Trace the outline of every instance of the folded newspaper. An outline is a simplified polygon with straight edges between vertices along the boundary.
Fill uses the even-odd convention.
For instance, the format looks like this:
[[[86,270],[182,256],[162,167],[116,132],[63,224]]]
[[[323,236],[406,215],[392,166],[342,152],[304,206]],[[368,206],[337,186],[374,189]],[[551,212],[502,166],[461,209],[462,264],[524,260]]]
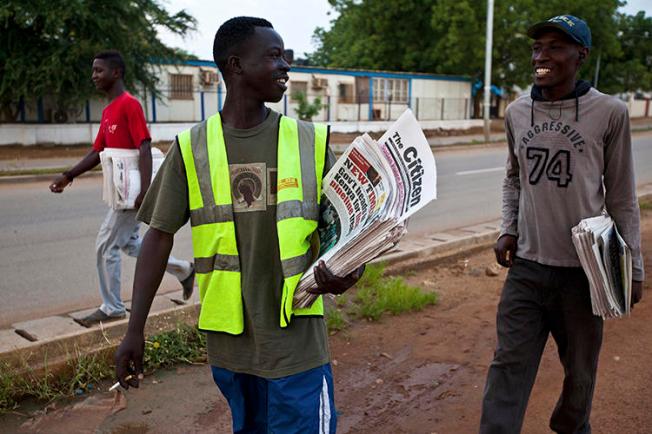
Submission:
[[[139,150],[133,149],[107,148],[100,153],[100,158],[103,175],[103,185],[102,198],[112,209],[133,209],[135,206],[135,200],[140,192]],[[160,167],[165,156],[159,148],[151,147],[152,159],[152,180]]]
[[[406,232],[406,219],[437,197],[435,160],[429,144],[412,112],[408,108],[377,142],[366,134],[356,138],[337,161],[324,178],[320,209],[321,214],[318,229],[320,249],[318,261],[323,260],[331,271],[337,275],[349,274],[364,264],[395,247]],[[307,270],[298,284],[294,298],[294,307],[307,307],[317,298],[306,290],[315,286],[314,270],[315,262]]]
[[[593,315],[600,316],[605,319],[622,317],[630,313],[632,277],[632,262],[631,251],[618,232],[612,218],[605,213],[600,216],[584,219],[576,226],[572,228],[572,239],[581,263],[589,281]]]

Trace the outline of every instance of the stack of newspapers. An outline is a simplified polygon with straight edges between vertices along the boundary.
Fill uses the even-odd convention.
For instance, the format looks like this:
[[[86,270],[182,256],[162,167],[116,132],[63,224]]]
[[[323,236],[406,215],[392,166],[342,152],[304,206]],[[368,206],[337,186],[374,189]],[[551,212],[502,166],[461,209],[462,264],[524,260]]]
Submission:
[[[117,210],[122,209],[131,209],[135,208],[135,200],[140,192],[139,150],[133,149],[107,148],[100,153],[100,158],[103,175],[103,184],[102,199],[112,208]],[[151,148],[152,158],[152,180],[160,167],[165,156],[159,148]]]
[[[395,247],[406,232],[406,219],[437,197],[435,160],[429,144],[412,112],[407,109],[377,142],[365,133],[354,140],[324,178],[320,208],[321,213],[318,227],[319,241],[319,261],[323,260],[333,273],[340,276],[347,275],[366,263]],[[315,286],[314,270],[315,262],[304,274],[297,287],[294,298],[294,307],[307,307],[317,298],[306,290]]]
[[[619,234],[611,217],[605,214],[599,216],[585,219],[572,229],[572,239],[581,263],[589,281],[593,314],[606,318],[617,318],[630,314],[632,275],[632,262],[631,251]]]

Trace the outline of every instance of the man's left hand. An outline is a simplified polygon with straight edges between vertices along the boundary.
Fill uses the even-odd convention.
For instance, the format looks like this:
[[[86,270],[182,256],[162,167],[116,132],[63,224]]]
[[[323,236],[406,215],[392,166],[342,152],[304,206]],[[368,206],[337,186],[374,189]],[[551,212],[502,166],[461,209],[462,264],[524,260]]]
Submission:
[[[631,305],[632,307],[636,304],[642,299],[643,293],[643,282],[641,281],[632,281],[632,288]]]
[[[329,293],[338,295],[343,293],[355,284],[360,279],[366,267],[363,265],[353,272],[348,275],[343,277],[339,277],[333,274],[326,266],[324,261],[320,261],[318,265],[314,269],[314,274],[317,287],[309,289],[308,292],[319,295]]]

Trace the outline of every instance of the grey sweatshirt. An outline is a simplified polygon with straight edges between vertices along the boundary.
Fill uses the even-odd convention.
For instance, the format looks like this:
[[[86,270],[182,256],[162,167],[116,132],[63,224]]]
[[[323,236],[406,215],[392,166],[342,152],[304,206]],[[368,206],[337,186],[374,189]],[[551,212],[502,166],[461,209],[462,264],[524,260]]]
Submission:
[[[620,233],[633,252],[633,280],[644,280],[644,272],[640,248],[639,209],[636,193],[628,112],[625,103],[592,88],[582,96],[554,102],[533,100],[530,95],[520,97],[508,106],[505,116],[508,153],[503,190],[501,235],[510,234],[518,237],[516,256],[547,265],[567,267],[581,266],[571,239],[571,230],[581,219],[599,215],[604,207],[614,220]]]

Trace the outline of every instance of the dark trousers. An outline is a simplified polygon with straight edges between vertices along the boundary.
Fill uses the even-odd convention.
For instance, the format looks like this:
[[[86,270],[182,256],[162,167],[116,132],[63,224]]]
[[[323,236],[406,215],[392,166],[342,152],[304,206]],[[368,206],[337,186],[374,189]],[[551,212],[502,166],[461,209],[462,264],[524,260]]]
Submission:
[[[485,387],[480,428],[482,434],[520,433],[528,400],[549,333],[553,336],[557,345],[559,357],[565,372],[562,392],[550,420],[550,428],[557,433],[572,434],[591,434],[589,419],[603,329],[603,319],[592,314],[588,281],[581,268],[552,267],[521,259],[516,257],[504,285],[497,313],[497,345],[493,361],[490,366]]]

